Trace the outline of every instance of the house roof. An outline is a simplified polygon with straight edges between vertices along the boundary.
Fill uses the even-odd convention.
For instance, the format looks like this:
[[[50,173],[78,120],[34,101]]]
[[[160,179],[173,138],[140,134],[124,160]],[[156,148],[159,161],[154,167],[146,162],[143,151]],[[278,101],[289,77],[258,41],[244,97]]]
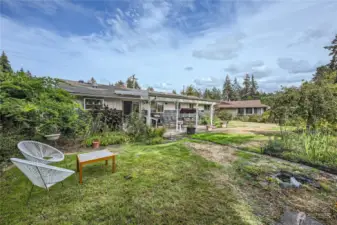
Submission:
[[[193,96],[188,96],[170,93],[158,92],[156,91],[138,90],[115,86],[108,85],[98,84],[93,85],[89,83],[81,83],[77,81],[65,80],[60,80],[63,81],[59,83],[59,87],[67,91],[72,94],[80,96],[104,97],[113,98],[130,97],[135,98],[139,98],[146,95],[147,96],[158,97],[169,98],[182,99],[195,100],[213,102],[217,102],[219,101],[205,99]]]
[[[269,107],[266,105],[262,104],[260,100],[247,100],[243,101],[222,101],[216,106],[219,108],[247,108],[254,107],[258,108],[265,107]]]

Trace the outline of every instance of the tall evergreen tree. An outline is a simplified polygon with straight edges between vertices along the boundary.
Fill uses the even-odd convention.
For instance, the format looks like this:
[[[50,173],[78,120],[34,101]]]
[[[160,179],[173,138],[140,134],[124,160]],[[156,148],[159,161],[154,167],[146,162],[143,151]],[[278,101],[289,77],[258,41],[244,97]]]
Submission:
[[[239,83],[238,82],[236,76],[235,78],[232,86],[233,92],[233,100],[237,101],[241,99],[241,89],[242,89]]]
[[[220,89],[215,87],[213,87],[211,91],[211,99],[217,100],[221,100],[222,94]]]
[[[332,56],[332,58],[330,62],[329,67],[333,70],[337,70],[337,33],[336,35],[330,46],[327,46],[323,48],[330,50],[328,51],[330,51],[329,56]]]
[[[8,73],[12,73],[13,71],[11,67],[10,63],[7,56],[3,50],[1,57],[0,55],[0,68],[2,72]]]
[[[87,82],[93,84],[97,84],[97,83],[94,77],[93,77]]]
[[[141,88],[137,81],[138,79],[134,76],[136,75],[133,75],[131,76],[127,79],[126,84],[127,88],[137,89],[141,89]]]
[[[189,85],[189,87],[188,85],[185,91],[185,94],[188,96],[195,96],[199,97],[200,95],[199,90],[196,89],[193,85]]]
[[[150,86],[146,89],[149,91],[154,91],[154,88]]]
[[[226,79],[224,83],[223,88],[222,98],[227,101],[232,100],[233,98],[233,91],[231,81],[229,76],[227,74]]]
[[[172,90],[172,94],[177,94],[176,90]]]
[[[248,100],[251,95],[250,90],[251,92],[251,82],[249,74],[246,74],[243,82],[243,86],[241,94],[241,98],[245,100],[246,100],[247,98]]]
[[[26,73],[28,75],[26,76],[32,77],[32,75],[30,71],[28,69]]]
[[[258,92],[258,85],[255,79],[254,80],[254,76],[252,73],[251,79],[250,94],[250,95],[253,99],[257,98]]]
[[[114,86],[121,87],[125,87],[125,83],[121,80],[117,81],[114,85]]]
[[[204,91],[203,96],[203,98],[208,99],[212,99],[212,94],[211,89],[210,91],[207,87]]]

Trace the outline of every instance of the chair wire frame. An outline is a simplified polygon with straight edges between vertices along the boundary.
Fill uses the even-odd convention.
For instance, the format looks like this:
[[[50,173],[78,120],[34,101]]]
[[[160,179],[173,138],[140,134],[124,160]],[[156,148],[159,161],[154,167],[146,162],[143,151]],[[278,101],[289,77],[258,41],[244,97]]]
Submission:
[[[35,141],[20,141],[17,146],[25,158],[30,161],[46,164],[63,161],[64,159],[64,154],[59,150],[53,147],[46,144]]]
[[[20,170],[24,173],[27,178],[31,181],[32,185],[26,204],[28,205],[29,200],[31,196],[34,186],[37,186],[45,189],[49,192],[49,188],[57,183],[61,182],[62,186],[63,185],[62,181],[66,179],[68,177],[75,173],[75,171],[61,168],[40,163],[16,158],[11,158],[11,160],[18,168]]]

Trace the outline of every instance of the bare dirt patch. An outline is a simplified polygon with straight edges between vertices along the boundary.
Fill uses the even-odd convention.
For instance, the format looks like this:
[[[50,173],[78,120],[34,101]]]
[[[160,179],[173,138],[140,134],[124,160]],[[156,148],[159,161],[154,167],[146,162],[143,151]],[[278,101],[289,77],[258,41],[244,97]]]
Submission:
[[[235,148],[227,146],[224,146],[212,144],[194,143],[188,143],[190,142],[184,144],[191,149],[197,154],[207,159],[208,160],[216,162],[223,164],[228,164],[236,160],[235,149]]]
[[[193,152],[209,160],[225,165],[223,173],[218,173],[214,174],[212,182],[219,188],[226,185],[230,185],[240,200],[250,208],[255,215],[263,221],[263,224],[275,224],[278,222],[285,211],[290,210],[296,212],[302,212],[324,224],[329,225],[335,225],[337,220],[337,209],[335,205],[337,198],[337,176],[332,175],[309,167],[262,155],[253,154],[248,152],[237,151],[235,147],[225,146],[209,143],[185,143]],[[320,187],[314,187],[308,184],[304,184],[301,188],[282,188],[276,180],[271,178],[271,175],[283,170],[306,175],[310,177],[320,184]],[[239,145],[241,147],[259,147],[260,141],[252,141],[247,143]]]

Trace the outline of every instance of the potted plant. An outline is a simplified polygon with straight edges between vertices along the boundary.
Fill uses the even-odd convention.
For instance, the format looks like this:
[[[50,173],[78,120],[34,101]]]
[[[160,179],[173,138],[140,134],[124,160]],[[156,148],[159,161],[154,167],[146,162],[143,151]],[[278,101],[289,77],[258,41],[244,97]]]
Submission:
[[[44,126],[43,133],[45,134],[44,136],[47,140],[51,140],[54,141],[59,139],[60,135],[60,133],[57,125],[55,124],[50,124],[52,125],[47,124]]]
[[[100,146],[100,140],[98,139],[94,139],[92,143],[92,148],[94,149],[98,149]]]

